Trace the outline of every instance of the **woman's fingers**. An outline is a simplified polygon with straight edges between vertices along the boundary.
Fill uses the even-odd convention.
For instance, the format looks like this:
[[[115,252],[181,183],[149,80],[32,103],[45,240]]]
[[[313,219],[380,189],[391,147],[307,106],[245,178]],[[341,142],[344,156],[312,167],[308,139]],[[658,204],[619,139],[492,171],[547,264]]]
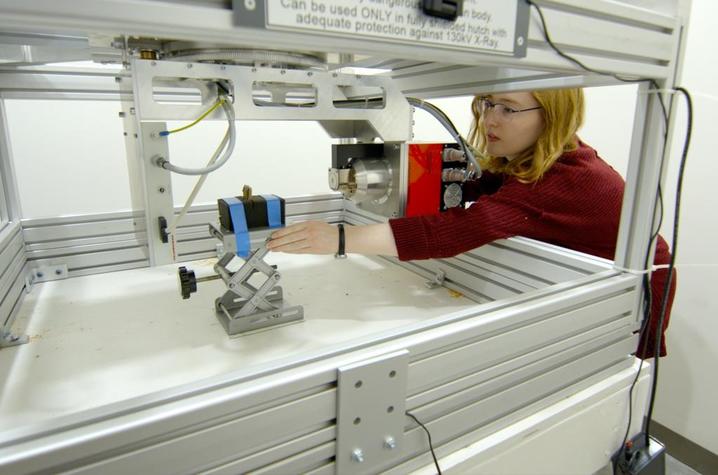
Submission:
[[[306,229],[306,223],[300,223],[298,224],[294,224],[278,230],[271,234],[271,239],[273,240],[285,237],[295,233],[300,232]]]
[[[312,221],[289,226],[273,233],[270,240],[267,244],[267,248],[272,251],[278,252],[299,253],[328,254],[336,252],[337,242],[337,230],[335,226],[322,222]]]
[[[292,232],[286,233],[279,235],[279,231],[272,234],[271,239],[267,244],[267,248],[273,251],[284,252],[290,249],[295,249],[299,247],[307,247],[308,243],[306,230],[299,229]]]

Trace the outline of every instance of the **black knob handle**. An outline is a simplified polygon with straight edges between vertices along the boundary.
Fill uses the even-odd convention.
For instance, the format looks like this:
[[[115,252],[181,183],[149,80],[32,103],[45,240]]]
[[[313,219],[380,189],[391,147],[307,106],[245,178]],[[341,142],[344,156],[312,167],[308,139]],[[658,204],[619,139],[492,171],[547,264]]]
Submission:
[[[178,276],[180,285],[180,289],[181,293],[183,299],[189,299],[191,294],[197,291],[197,282],[194,271],[190,270],[183,266],[178,268]]]

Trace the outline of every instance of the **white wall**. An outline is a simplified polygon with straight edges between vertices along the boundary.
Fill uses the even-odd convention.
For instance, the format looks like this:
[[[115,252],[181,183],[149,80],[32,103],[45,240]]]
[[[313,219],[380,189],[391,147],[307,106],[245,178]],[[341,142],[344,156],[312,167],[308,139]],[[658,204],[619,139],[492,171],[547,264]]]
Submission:
[[[98,102],[55,100],[6,100],[6,106],[23,218],[38,218],[130,210],[131,204],[122,123],[117,114],[122,109],[117,102]],[[272,193],[284,196],[329,192],[327,172],[331,159],[331,140],[318,124],[311,122],[274,122],[271,126],[259,122],[245,121],[236,123],[238,142],[232,157],[220,171],[210,174],[195,203],[213,203],[217,198],[240,195],[244,183],[252,186],[255,193]],[[226,123],[206,121],[184,132],[173,135],[169,138],[170,156],[173,163],[190,167],[204,166],[224,134]],[[172,179],[174,200],[177,205],[183,205],[197,178],[173,175]],[[186,123],[170,122],[167,127],[173,128]]]

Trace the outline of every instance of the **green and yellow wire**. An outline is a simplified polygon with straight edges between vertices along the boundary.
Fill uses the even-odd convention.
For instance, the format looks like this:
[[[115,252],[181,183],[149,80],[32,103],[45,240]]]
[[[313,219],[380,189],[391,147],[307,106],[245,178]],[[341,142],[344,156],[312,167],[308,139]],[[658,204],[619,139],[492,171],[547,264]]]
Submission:
[[[158,135],[162,137],[170,135],[170,134],[182,131],[192,127],[197,124],[209,115],[214,111],[225,103],[225,98],[220,98],[212,107],[201,115],[201,116],[191,123],[185,126],[176,129],[165,131],[161,131]]]

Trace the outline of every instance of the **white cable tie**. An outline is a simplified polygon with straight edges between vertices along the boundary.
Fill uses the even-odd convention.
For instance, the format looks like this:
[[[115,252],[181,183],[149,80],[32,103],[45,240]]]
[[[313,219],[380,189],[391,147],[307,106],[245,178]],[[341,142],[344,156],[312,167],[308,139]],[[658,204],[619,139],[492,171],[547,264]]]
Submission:
[[[654,94],[658,93],[667,94],[675,94],[679,92],[679,91],[672,89],[650,89],[648,90],[642,91],[638,91],[639,94]]]
[[[670,266],[667,263],[662,265],[657,265],[653,266],[649,269],[641,270],[624,268],[619,266],[613,265],[613,269],[624,272],[636,275],[641,275],[650,273],[656,270],[666,269]]]

